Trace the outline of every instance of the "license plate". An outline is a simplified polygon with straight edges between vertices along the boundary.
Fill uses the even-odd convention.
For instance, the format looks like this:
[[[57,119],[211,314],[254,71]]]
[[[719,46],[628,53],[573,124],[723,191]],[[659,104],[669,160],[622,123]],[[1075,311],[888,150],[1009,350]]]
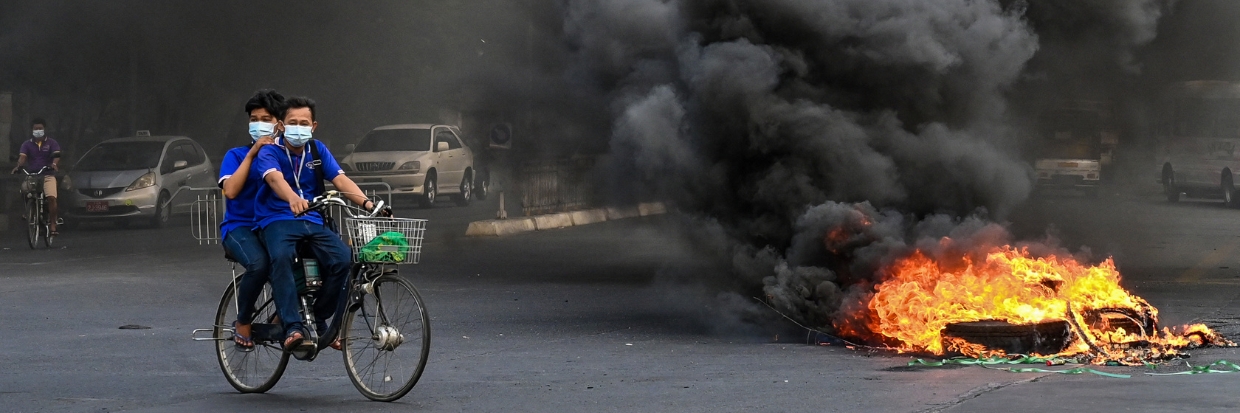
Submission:
[[[1075,168],[1079,166],[1079,164],[1075,162],[1062,162],[1058,163],[1058,166],[1062,168]]]
[[[108,212],[108,202],[104,201],[88,201],[86,204],[86,212]]]

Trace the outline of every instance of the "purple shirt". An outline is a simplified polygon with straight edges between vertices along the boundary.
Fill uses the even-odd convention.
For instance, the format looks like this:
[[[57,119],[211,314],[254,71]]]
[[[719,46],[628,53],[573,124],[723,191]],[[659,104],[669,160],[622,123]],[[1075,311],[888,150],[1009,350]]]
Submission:
[[[46,136],[41,144],[32,139],[28,140],[22,144],[19,153],[26,155],[25,169],[30,172],[34,172],[39,170],[45,166],[51,167],[54,157],[59,156],[61,149],[58,143],[53,139]],[[54,171],[48,171],[43,174],[54,174]]]

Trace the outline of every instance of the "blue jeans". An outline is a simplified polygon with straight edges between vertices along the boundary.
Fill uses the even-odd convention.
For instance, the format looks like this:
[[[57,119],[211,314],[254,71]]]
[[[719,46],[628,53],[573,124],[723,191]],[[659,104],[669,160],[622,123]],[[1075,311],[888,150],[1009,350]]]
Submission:
[[[238,228],[229,230],[222,244],[227,253],[246,270],[240,278],[237,286],[236,297],[238,301],[237,323],[242,324],[252,324],[255,309],[256,299],[264,284],[268,282],[270,268],[268,255],[262,240],[260,234],[247,228]]]
[[[304,240],[315,256],[323,284],[318,293],[313,311],[317,322],[323,323],[334,314],[345,291],[346,282],[352,262],[350,249],[336,234],[322,225],[297,219],[272,222],[263,229],[263,235],[271,266],[270,278],[277,310],[287,334],[295,330],[305,331],[299,311],[299,302],[295,270],[298,242]]]

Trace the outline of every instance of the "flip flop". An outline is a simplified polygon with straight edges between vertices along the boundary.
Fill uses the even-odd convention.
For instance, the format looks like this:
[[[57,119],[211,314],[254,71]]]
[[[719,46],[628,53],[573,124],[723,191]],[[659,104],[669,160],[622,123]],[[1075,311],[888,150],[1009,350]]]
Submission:
[[[300,331],[294,331],[287,336],[283,344],[285,352],[292,351],[300,347],[313,347],[314,343],[305,338],[305,335]]]
[[[338,351],[342,351],[342,341],[339,337],[330,343],[329,346],[331,348]]]
[[[254,348],[254,343],[251,337],[237,333],[238,322],[234,320],[233,329],[233,340],[236,348],[244,352],[252,351]]]

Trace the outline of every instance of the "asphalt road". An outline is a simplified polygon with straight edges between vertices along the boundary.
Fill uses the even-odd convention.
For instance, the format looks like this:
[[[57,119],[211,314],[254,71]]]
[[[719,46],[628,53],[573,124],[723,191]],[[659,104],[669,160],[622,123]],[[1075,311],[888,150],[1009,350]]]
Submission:
[[[978,367],[909,369],[907,357],[869,354],[838,347],[808,345],[785,326],[744,326],[717,300],[709,278],[723,276],[715,265],[695,256],[692,246],[669,230],[674,216],[642,218],[501,238],[464,238],[465,224],[494,215],[494,201],[463,208],[443,204],[430,211],[400,208],[401,215],[431,219],[423,265],[405,267],[402,273],[417,285],[432,315],[432,354],[421,382],[398,403],[368,403],[348,381],[339,354],[329,350],[313,363],[293,362],[276,388],[264,395],[237,395],[221,376],[209,343],[189,341],[191,329],[208,327],[230,272],[218,246],[198,246],[183,223],[164,229],[121,229],[106,225],[69,228],[53,250],[30,250],[17,232],[0,233],[0,411],[364,411],[650,411],[707,412],[737,411],[890,412],[945,411],[1237,411],[1240,401],[1234,394],[1240,374],[1157,377],[1142,374],[1144,369],[1105,367],[1101,370],[1134,375],[1131,379],[995,371]],[[1216,200],[1168,204],[1150,191],[1124,190],[1093,201],[1066,194],[1032,201],[1011,215],[1012,229],[1025,238],[1053,233],[1072,249],[1088,246],[1096,256],[1114,255],[1129,287],[1159,308],[1165,324],[1202,320],[1240,338],[1240,211],[1223,209]],[[1193,351],[1192,363],[1240,359],[1235,348]],[[122,330],[129,323],[152,328]],[[1164,366],[1161,371],[1183,370],[1183,366]]]

